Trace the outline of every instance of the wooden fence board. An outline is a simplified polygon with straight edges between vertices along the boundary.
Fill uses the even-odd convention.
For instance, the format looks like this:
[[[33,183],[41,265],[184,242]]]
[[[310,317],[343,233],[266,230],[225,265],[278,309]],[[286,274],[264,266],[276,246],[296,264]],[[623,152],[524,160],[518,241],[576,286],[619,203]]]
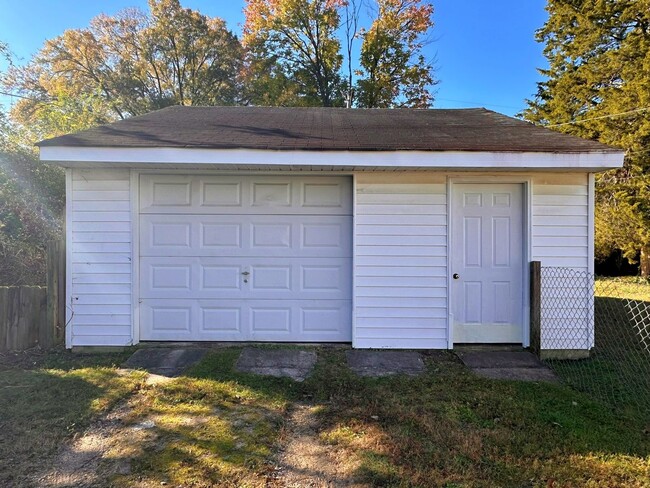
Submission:
[[[47,327],[46,319],[47,301],[46,287],[38,287],[23,286],[19,287],[1,287],[0,292],[0,350],[23,350],[41,344],[41,339]]]
[[[38,345],[46,349],[63,342],[65,333],[65,251],[63,242],[49,242],[47,254],[48,259],[47,282],[48,287],[34,286],[0,287],[0,350],[24,350]]]
[[[65,334],[65,245],[63,241],[53,241],[48,243],[47,256],[47,321],[49,326],[43,337],[45,347],[50,347],[53,345],[63,343]]]
[[[532,352],[539,356],[541,351],[541,261],[532,261],[530,264],[530,348]]]

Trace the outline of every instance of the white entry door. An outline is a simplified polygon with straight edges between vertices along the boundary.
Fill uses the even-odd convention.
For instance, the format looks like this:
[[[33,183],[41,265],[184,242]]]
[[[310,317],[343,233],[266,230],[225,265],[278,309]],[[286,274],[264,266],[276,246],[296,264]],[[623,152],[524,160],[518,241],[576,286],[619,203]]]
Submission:
[[[207,341],[347,342],[351,340],[351,267],[352,253],[351,180],[346,177],[321,177],[142,175],[140,179],[140,327],[142,340]]]
[[[458,184],[453,186],[452,259],[452,290],[453,338],[455,343],[522,343],[523,337],[524,300],[523,279],[523,184]]]

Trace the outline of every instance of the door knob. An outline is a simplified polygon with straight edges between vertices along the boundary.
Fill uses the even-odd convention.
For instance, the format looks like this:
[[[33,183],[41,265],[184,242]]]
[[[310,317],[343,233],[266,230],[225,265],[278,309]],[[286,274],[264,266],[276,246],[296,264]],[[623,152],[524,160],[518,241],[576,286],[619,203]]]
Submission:
[[[459,274],[458,273],[454,273],[452,276],[454,280],[455,279],[456,280],[460,278]]]

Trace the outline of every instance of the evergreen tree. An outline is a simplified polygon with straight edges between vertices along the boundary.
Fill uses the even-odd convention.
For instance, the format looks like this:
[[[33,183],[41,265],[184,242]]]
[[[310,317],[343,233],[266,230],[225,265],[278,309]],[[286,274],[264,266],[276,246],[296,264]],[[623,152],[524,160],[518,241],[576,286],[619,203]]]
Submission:
[[[600,141],[626,150],[624,169],[597,175],[596,256],[602,258],[618,247],[631,262],[640,255],[642,276],[650,276],[650,143],[650,0],[548,0],[549,19],[536,34],[537,40],[545,44],[544,52],[550,67],[539,70],[547,79],[539,84],[535,98],[529,101],[523,116],[528,120],[557,130]]]

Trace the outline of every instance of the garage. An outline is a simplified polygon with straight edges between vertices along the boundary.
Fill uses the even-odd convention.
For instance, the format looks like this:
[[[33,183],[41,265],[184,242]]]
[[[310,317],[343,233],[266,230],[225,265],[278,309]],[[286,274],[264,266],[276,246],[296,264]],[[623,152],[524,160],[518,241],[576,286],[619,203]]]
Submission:
[[[349,342],[352,338],[351,316],[352,264],[352,211],[351,178],[343,176],[293,176],[141,174],[139,178],[139,264],[140,340],[161,341],[260,341],[287,342]]]
[[[151,113],[40,142],[41,161],[66,167],[66,347],[126,347],[143,341],[350,342],[354,348],[453,349],[455,344],[490,343],[530,344],[529,261],[541,261],[543,265],[593,274],[594,172],[621,167],[624,154],[615,149],[556,133],[483,109],[382,110],[262,107],[170,107]],[[566,324],[543,317],[539,334],[571,336]],[[593,338],[593,315],[585,304],[584,320],[575,327]],[[587,281],[569,290],[576,296],[594,289]],[[556,349],[573,351],[574,343],[554,341]]]

